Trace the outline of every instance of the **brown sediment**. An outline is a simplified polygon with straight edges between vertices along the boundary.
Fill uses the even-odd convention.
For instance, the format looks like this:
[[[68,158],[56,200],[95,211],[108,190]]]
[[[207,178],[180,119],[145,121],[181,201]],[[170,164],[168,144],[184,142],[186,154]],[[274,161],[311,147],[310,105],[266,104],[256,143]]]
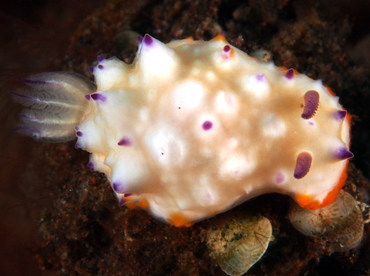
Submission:
[[[353,129],[352,151],[357,168],[351,163],[349,167],[349,178],[344,188],[357,199],[369,205],[369,181],[361,175],[360,169],[368,176],[370,155],[369,128],[370,113],[367,104],[369,100],[369,76],[351,60],[348,52],[351,48],[351,18],[346,16],[346,10],[334,9],[323,1],[291,1],[287,0],[271,1],[224,1],[220,0],[192,1],[167,0],[159,1],[127,1],[111,0],[83,20],[71,34],[62,57],[57,58],[51,67],[88,74],[88,68],[99,54],[117,57],[131,62],[136,52],[135,47],[124,48],[119,38],[123,31],[131,30],[143,35],[147,32],[164,42],[191,36],[197,39],[209,39],[224,31],[227,39],[230,43],[248,52],[264,49],[272,52],[274,61],[277,65],[295,69],[315,79],[321,79],[338,95],[343,106],[355,117]],[[33,176],[23,176],[21,183],[37,187],[29,195],[35,195],[40,189],[48,194],[48,200],[34,211],[43,209],[39,224],[42,240],[31,244],[39,266],[47,273],[59,275],[225,275],[209,255],[202,233],[218,222],[218,216],[186,228],[178,228],[158,222],[145,212],[119,207],[108,182],[102,174],[90,172],[86,166],[88,154],[80,150],[75,150],[73,142],[64,144],[52,144],[32,143],[33,151],[27,159],[37,167],[27,170]],[[344,275],[366,275],[370,270],[366,262],[369,258],[369,240],[365,239],[359,247],[343,253],[333,253],[323,241],[304,237],[291,226],[286,216],[289,205],[289,198],[281,195],[265,195],[249,201],[229,212],[245,210],[266,216],[272,223],[275,240],[271,242],[265,256],[250,269],[247,275],[301,275],[308,273],[327,276],[327,271]],[[13,143],[24,145],[25,139],[21,138]],[[369,234],[370,228],[365,226],[365,233]],[[12,172],[21,166],[16,163]]]

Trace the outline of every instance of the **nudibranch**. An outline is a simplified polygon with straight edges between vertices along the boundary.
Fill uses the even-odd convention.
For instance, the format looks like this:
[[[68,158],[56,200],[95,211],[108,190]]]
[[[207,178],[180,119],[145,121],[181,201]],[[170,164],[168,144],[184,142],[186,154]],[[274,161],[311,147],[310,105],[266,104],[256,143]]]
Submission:
[[[353,155],[349,150],[350,136],[350,117],[338,102],[338,98],[323,84],[293,70],[277,67],[271,62],[263,62],[230,45],[221,34],[210,41],[178,40],[165,44],[148,35],[139,38],[139,48],[134,64],[127,64],[114,57],[106,59],[99,55],[97,65],[89,69],[95,78],[96,88],[88,81],[71,73],[43,73],[29,77],[24,81],[32,89],[13,93],[14,97],[28,108],[21,115],[24,123],[16,129],[39,140],[56,141],[67,141],[77,136],[76,146],[91,153],[88,165],[92,170],[103,172],[108,178],[120,204],[147,209],[153,216],[176,226],[188,226],[195,222],[217,214],[261,194],[273,192],[290,195],[304,208],[315,209],[328,205],[335,199],[345,181],[348,161]]]

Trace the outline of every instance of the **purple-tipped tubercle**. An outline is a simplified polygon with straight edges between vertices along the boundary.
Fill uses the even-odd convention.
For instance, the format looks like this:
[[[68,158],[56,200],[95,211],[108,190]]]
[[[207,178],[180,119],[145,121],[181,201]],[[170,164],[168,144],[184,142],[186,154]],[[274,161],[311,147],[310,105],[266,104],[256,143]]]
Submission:
[[[120,197],[119,202],[119,206],[121,206],[125,204],[126,202],[127,204],[128,199],[127,201],[128,197],[129,197],[133,195],[132,193],[125,193],[124,195]]]
[[[93,74],[94,72],[94,67],[93,66],[89,66],[88,68],[90,73]]]
[[[294,69],[291,68],[286,72],[285,77],[289,80],[291,80],[293,78],[294,74]]]
[[[113,182],[112,185],[113,190],[118,193],[122,193],[124,192],[124,188],[125,188],[123,183],[117,182]]]
[[[310,153],[306,152],[301,152],[298,156],[296,161],[296,165],[294,171],[294,176],[296,179],[300,179],[307,175],[308,171],[309,172],[312,162],[312,157]]]
[[[147,46],[148,46],[152,45],[154,41],[152,37],[150,35],[146,34],[143,39],[144,44]]]
[[[341,160],[343,160],[351,158],[354,156],[352,152],[350,151],[345,147],[340,147],[335,153],[335,157]]]
[[[84,134],[80,131],[77,131],[76,134],[78,137],[82,137],[83,135]]]
[[[306,92],[304,96],[304,109],[301,116],[302,118],[307,120],[308,119],[312,118],[315,114],[318,108],[319,104],[319,97],[320,97],[318,92],[314,90],[310,90]]]
[[[101,55],[97,56],[97,59],[99,63],[103,61],[105,59],[103,54],[99,54]]]
[[[103,94],[99,93],[93,93],[92,95],[91,93],[91,98],[95,101],[100,101],[104,102],[106,99],[106,98]]]
[[[96,170],[95,169],[94,163],[90,161],[91,162],[89,162],[85,165],[92,171]]]
[[[104,69],[104,66],[102,65],[98,65],[98,69],[100,69],[100,70]]]
[[[120,197],[118,202],[119,206],[123,206],[126,202],[125,198],[123,197],[125,196],[122,196]]]
[[[125,137],[122,138],[118,143],[119,146],[130,146],[131,144],[131,142],[129,138],[125,136]]]
[[[212,128],[213,124],[212,122],[207,120],[208,121],[206,121],[202,124],[202,128],[206,131],[210,130]]]
[[[86,97],[85,98],[88,100],[92,99],[90,98],[92,97],[88,94],[84,96]]]
[[[141,45],[143,41],[143,37],[139,35],[137,39],[138,39],[138,45],[140,46]]]
[[[343,121],[347,114],[348,113],[344,110],[337,110],[339,111],[335,111],[334,116],[335,119],[339,121]]]
[[[225,45],[223,49],[224,52],[227,53],[231,51],[231,47],[229,45]]]

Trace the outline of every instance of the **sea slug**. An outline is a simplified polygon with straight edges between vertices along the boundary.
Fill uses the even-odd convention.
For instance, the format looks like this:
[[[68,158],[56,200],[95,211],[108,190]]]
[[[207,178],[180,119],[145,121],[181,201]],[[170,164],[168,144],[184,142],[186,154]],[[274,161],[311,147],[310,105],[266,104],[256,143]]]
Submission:
[[[70,140],[77,136],[76,146],[91,153],[88,167],[106,174],[121,204],[147,209],[153,216],[176,226],[188,226],[195,222],[217,214],[258,195],[275,192],[290,195],[304,208],[315,209],[328,205],[335,199],[345,181],[348,161],[353,155],[349,150],[350,134],[350,117],[338,102],[338,98],[319,81],[315,81],[291,69],[280,68],[269,62],[263,62],[230,45],[221,34],[210,41],[178,40],[165,44],[148,35],[139,38],[139,47],[136,59],[130,66],[114,57],[107,59],[99,55],[97,66],[89,68],[95,78],[96,88],[88,81],[71,73],[44,73],[28,77],[25,82],[31,89],[14,92],[14,98],[27,107],[22,113],[23,124],[16,129],[37,139],[57,142]]]

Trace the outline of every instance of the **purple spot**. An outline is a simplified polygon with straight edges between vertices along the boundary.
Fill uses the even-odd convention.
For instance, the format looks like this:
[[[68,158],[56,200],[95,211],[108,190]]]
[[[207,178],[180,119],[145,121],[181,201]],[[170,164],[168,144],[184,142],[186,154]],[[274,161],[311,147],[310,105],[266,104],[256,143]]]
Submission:
[[[75,126],[75,130],[78,131],[79,130],[79,126]]]
[[[91,93],[91,98],[96,101],[100,101],[104,102],[106,99],[106,97],[100,93],[93,93],[92,95]]]
[[[308,119],[312,118],[315,114],[318,108],[319,104],[319,97],[320,97],[318,92],[314,90],[310,90],[306,92],[304,96],[304,109],[301,116],[302,118],[307,120]]]
[[[118,142],[119,147],[120,146],[127,146],[131,145],[131,142],[129,138],[125,136]]]
[[[202,124],[202,128],[207,131],[211,129],[213,125],[213,124],[212,122],[207,120],[208,121],[206,121]]]
[[[335,119],[339,121],[341,121],[346,117],[347,113],[345,110],[337,110],[339,111],[335,111],[334,116]]]
[[[314,122],[313,121],[309,121],[308,124],[313,126],[314,124]]]
[[[265,81],[265,75],[262,73],[258,73],[257,75],[256,73],[256,78],[258,82],[262,82]]]
[[[93,66],[89,66],[89,68],[88,68],[90,73],[93,74],[94,70],[94,67]]]
[[[228,45],[225,45],[223,49],[224,52],[226,53],[230,51],[231,49],[232,48]]]
[[[300,179],[307,175],[308,171],[309,172],[312,162],[312,157],[310,153],[306,152],[301,152],[298,156],[296,161],[296,165],[294,171],[294,176],[296,179]]]
[[[276,172],[275,179],[275,183],[278,184],[283,184],[286,180],[286,178],[284,174],[285,173],[279,172],[277,174]]]
[[[146,46],[150,46],[154,41],[152,37],[150,35],[146,34],[143,39],[143,41]]]
[[[143,41],[143,37],[139,35],[138,38],[138,44],[141,45]]]
[[[104,66],[102,65],[98,65],[98,68],[102,70],[103,68],[104,70]]]
[[[294,69],[291,68],[286,72],[285,77],[289,80],[291,80],[293,78],[294,74]]]
[[[122,193],[124,192],[124,188],[125,188],[123,183],[117,182],[113,182],[112,185],[113,190],[118,193]]]
[[[97,55],[97,59],[99,63],[103,61],[105,59],[103,54],[102,54],[98,56]]]
[[[88,162],[86,166],[92,171],[96,170],[93,168],[95,167],[93,162],[89,161],[91,162]]]
[[[83,135],[84,134],[80,131],[77,131],[76,134],[77,136],[82,137]]]
[[[88,94],[84,96],[86,97],[85,98],[88,100],[90,100],[91,96]]]
[[[205,196],[206,199],[210,201],[212,201],[214,198],[213,194],[211,192],[207,192],[207,194]]]
[[[335,154],[336,158],[341,159],[339,160],[343,160],[351,158],[354,156],[352,152],[350,152],[347,148],[343,147],[340,147],[340,148],[336,150]]]
[[[77,149],[82,148],[82,146],[80,142],[76,142],[75,147]]]

